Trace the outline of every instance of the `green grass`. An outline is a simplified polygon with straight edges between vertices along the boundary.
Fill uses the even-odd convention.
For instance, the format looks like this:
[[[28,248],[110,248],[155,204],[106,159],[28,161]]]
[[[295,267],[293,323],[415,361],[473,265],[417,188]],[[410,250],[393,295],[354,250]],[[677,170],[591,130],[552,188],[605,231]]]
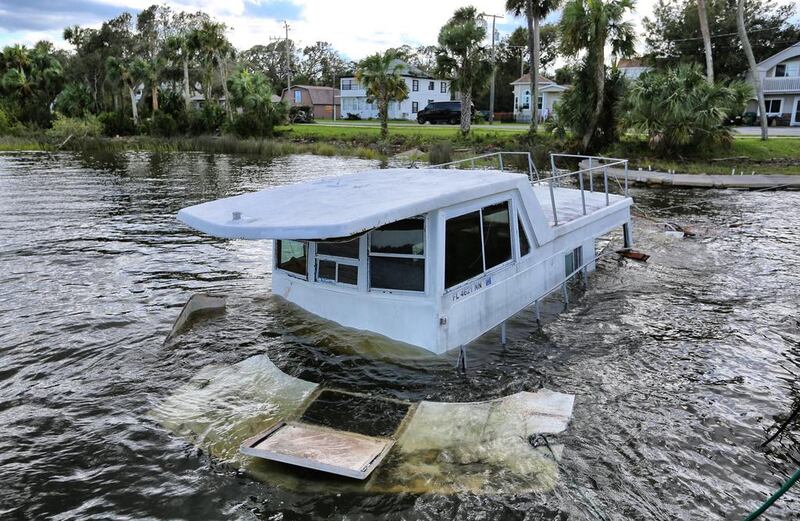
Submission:
[[[52,150],[54,147],[48,143],[42,140],[24,137],[8,136],[0,136],[0,151],[35,151]]]

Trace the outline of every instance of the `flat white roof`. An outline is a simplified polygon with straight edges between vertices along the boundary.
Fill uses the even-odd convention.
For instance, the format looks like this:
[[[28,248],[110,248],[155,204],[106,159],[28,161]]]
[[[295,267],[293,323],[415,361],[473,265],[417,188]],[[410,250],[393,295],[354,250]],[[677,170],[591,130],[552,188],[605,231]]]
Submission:
[[[528,176],[491,171],[424,169],[383,169],[321,179],[297,184],[274,187],[257,192],[211,201],[182,209],[178,213],[179,220],[195,229],[218,237],[248,239],[321,239],[351,236],[402,219],[426,213],[436,209],[529,185]]]

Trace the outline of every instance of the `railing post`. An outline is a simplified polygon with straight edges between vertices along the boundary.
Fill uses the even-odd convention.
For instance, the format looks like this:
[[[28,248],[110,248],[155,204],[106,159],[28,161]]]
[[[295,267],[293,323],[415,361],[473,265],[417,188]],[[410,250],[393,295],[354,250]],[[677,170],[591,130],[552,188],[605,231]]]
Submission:
[[[579,185],[581,197],[583,215],[586,215],[586,211],[585,194],[584,189],[583,172],[579,171]]]
[[[553,183],[553,179],[551,176],[549,184],[550,196],[553,213],[554,219],[554,226],[558,226],[557,211],[554,194]]]
[[[565,311],[567,309],[569,304],[568,293],[567,284],[567,280],[565,280],[562,285],[563,293],[564,305],[564,307]]]
[[[504,166],[502,152],[499,152],[498,154],[500,169],[501,172],[505,171],[504,170]]]
[[[606,206],[610,205],[609,199],[608,184],[608,166],[604,167],[604,185],[606,200]]]
[[[526,152],[527,157],[529,174],[529,179],[532,183],[533,181],[533,164],[530,152]],[[538,174],[537,176],[537,182],[538,180]]]
[[[624,165],[624,173],[625,171],[624,180],[624,193],[625,197],[628,197],[628,160],[625,160]]]
[[[589,170],[588,172],[589,174],[590,192],[594,193],[593,192],[593,159],[590,155],[589,160]]]

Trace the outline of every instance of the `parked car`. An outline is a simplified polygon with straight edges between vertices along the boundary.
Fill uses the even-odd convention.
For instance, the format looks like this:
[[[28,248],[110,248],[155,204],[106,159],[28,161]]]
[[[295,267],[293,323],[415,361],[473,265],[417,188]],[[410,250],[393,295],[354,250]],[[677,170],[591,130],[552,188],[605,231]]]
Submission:
[[[459,124],[461,116],[461,101],[447,101],[445,102],[434,102],[430,103],[422,110],[417,113],[417,123],[422,124],[429,122],[432,124],[437,123]],[[473,117],[476,112],[473,104],[471,108],[471,113]]]

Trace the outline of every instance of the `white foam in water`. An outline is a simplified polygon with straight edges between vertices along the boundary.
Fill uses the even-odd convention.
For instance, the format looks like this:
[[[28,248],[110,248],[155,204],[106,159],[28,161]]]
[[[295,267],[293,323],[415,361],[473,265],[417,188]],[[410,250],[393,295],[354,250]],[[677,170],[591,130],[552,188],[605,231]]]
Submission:
[[[150,414],[170,431],[187,438],[218,459],[244,467],[253,477],[274,484],[307,491],[362,490],[375,492],[448,493],[463,491],[488,494],[551,490],[558,479],[557,461],[546,447],[532,448],[527,439],[531,434],[555,434],[567,428],[572,412],[574,396],[542,389],[536,393],[522,392],[495,400],[465,403],[421,402],[412,410],[396,446],[370,479],[364,482],[298,473],[283,465],[243,456],[237,451],[242,442],[278,421],[298,414],[319,385],[286,375],[263,354],[232,365],[207,367],[154,409]],[[560,458],[563,446],[551,443],[556,458]]]

